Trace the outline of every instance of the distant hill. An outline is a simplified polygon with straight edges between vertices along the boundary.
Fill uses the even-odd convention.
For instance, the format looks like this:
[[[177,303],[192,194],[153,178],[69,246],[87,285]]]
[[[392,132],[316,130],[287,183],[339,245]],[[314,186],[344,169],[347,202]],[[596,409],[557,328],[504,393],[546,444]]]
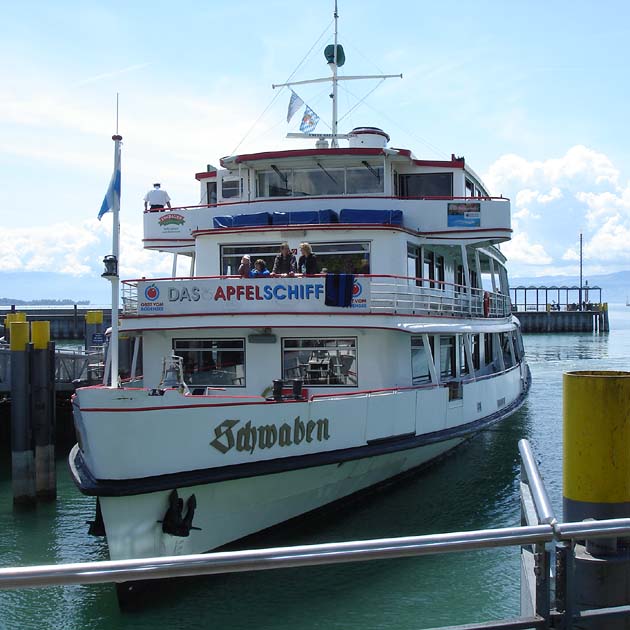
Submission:
[[[69,299],[47,299],[45,298],[33,300],[25,300],[13,298],[0,297],[0,306],[20,305],[21,306],[27,305],[34,306],[46,305],[47,306],[71,306],[75,304],[82,305],[90,304],[89,300],[74,301]]]
[[[602,301],[612,303],[625,303],[627,298],[630,297],[630,271],[622,271],[603,275],[583,275],[583,281],[588,281],[588,285],[601,287],[602,291]],[[523,286],[579,286],[579,276],[543,276],[541,277],[510,277],[510,287]],[[591,299],[595,299],[594,295]]]

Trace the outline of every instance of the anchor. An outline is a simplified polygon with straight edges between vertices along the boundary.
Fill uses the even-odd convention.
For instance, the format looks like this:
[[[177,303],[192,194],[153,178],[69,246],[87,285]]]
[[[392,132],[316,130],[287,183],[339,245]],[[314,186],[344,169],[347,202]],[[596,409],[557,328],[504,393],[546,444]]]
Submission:
[[[106,534],[99,498],[97,496],[96,504],[95,520],[85,522],[89,525],[88,534],[94,536],[105,536]]]
[[[191,530],[200,530],[201,528],[192,526],[196,506],[196,498],[193,493],[186,502],[187,511],[183,516],[184,503],[183,499],[179,497],[177,490],[173,489],[169,496],[169,506],[162,521],[156,521],[162,524],[162,531],[173,536],[185,537],[189,536]]]

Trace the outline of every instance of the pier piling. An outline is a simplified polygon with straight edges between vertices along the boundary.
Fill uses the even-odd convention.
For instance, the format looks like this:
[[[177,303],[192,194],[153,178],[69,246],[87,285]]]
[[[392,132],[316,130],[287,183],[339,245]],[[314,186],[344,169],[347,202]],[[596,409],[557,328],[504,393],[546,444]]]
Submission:
[[[31,415],[34,433],[35,457],[35,474],[36,494],[38,499],[47,500],[54,500],[56,496],[55,445],[55,343],[50,341],[50,323],[46,321],[32,323],[32,341],[30,355],[31,381]]]
[[[36,501],[35,482],[34,455],[32,445],[32,434],[30,396],[29,367],[29,323],[13,320],[10,325],[11,377],[12,388],[11,397],[11,430],[12,476],[13,502],[17,505],[29,505]]]
[[[630,372],[566,372],[563,377],[564,387],[563,434],[564,451],[563,474],[563,508],[565,521],[630,517],[630,423],[627,418],[630,405]],[[614,539],[603,544],[596,539],[588,540],[576,545],[572,579],[575,585],[575,604],[578,610],[630,604],[630,559],[627,539]],[[630,621],[626,619],[604,619],[590,624],[589,628],[605,629],[630,628]]]

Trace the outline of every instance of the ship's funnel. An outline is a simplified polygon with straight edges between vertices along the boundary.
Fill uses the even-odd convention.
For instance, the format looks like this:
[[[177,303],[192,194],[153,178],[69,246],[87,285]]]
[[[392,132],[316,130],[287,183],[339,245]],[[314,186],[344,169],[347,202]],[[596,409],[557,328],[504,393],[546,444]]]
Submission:
[[[390,139],[389,135],[379,128],[373,127],[357,127],[348,134],[349,146],[352,148],[385,148]]]

